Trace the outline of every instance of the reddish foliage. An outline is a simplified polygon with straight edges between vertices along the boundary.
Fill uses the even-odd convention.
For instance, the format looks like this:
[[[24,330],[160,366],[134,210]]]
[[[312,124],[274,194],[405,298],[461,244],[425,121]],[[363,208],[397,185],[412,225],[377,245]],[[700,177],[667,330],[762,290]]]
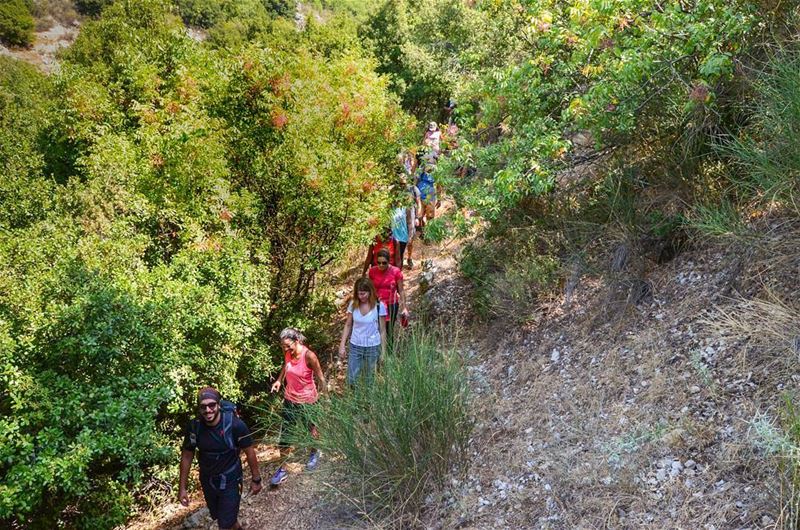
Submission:
[[[275,109],[271,114],[271,122],[272,126],[276,129],[281,129],[285,127],[288,122],[288,117],[285,111],[281,109]]]
[[[264,85],[262,81],[258,80],[253,82],[247,90],[249,98],[253,98],[257,97],[264,91]]]
[[[284,95],[290,90],[291,86],[291,79],[288,73],[285,73],[281,75],[271,78],[269,82],[271,88],[273,93],[279,97]]]
[[[689,99],[697,103],[705,103],[709,95],[709,90],[707,86],[700,83],[696,83],[693,87],[689,94]]]

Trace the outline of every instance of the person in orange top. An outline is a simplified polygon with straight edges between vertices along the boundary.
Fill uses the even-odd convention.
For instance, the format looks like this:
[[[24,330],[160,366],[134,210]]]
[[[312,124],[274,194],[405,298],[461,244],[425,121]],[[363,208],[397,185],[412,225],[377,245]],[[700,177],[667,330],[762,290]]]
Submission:
[[[286,328],[280,334],[280,342],[286,358],[280,374],[270,390],[274,393],[284,387],[284,401],[282,411],[282,427],[279,447],[283,454],[289,446],[287,436],[289,429],[297,422],[306,426],[315,439],[318,435],[315,426],[309,422],[306,408],[317,401],[319,394],[315,381],[315,376],[318,381],[321,389],[327,389],[327,384],[318,359],[315,353],[305,346],[306,337],[295,328]],[[282,464],[270,480],[271,485],[277,486],[287,478],[288,473]],[[306,468],[311,471],[317,466],[320,454],[317,449],[312,449]]]

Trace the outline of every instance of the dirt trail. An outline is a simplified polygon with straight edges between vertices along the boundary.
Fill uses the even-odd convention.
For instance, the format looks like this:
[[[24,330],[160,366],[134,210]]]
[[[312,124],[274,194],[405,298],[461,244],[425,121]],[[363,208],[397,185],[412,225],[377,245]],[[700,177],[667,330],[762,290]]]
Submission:
[[[323,456],[319,470],[312,473],[305,472],[304,466],[307,455],[303,453],[290,456],[288,466],[289,478],[277,488],[266,486],[258,495],[252,496],[245,492],[240,513],[240,521],[247,530],[264,530],[276,528],[316,529],[346,528],[364,526],[365,522],[353,510],[334,495],[327,479]],[[433,267],[434,283],[429,292],[433,306],[447,305],[445,293],[451,291],[452,282],[457,281],[455,256],[460,242],[450,240],[438,245],[426,245],[417,238],[413,248],[414,268],[403,270],[411,314],[411,325],[415,326],[418,315],[415,311],[422,297],[419,287],[423,261],[428,261]],[[129,524],[126,530],[169,530],[217,528],[208,516],[200,490],[191,495],[191,505],[185,508],[175,501],[159,507],[157,511]],[[257,451],[265,484],[278,467],[280,457],[276,446],[261,444]],[[342,307],[354,281],[360,272],[360,261],[336,290],[340,297],[338,305]],[[334,391],[344,385],[343,371],[332,374],[328,370]],[[439,212],[446,213],[453,205],[445,200]]]

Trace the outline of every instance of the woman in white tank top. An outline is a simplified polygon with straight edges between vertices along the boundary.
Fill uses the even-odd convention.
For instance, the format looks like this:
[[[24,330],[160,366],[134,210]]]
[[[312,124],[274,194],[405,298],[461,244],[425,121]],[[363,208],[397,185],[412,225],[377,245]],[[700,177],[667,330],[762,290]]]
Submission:
[[[385,352],[386,342],[386,321],[387,309],[385,305],[378,300],[374,285],[370,279],[361,277],[354,284],[352,300],[347,309],[347,319],[341,338],[339,350],[340,360],[345,357],[347,340],[349,336],[350,348],[348,359],[347,383],[353,385],[362,373],[368,379],[372,377],[380,355]]]

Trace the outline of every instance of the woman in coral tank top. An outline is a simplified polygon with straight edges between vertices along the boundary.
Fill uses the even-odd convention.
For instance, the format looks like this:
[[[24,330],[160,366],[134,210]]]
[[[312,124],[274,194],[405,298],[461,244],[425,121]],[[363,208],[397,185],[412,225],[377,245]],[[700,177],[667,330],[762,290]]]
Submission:
[[[327,389],[327,384],[316,354],[305,346],[306,338],[296,328],[286,328],[280,334],[280,342],[285,355],[285,361],[279,377],[272,387],[271,392],[277,392],[284,386],[284,401],[282,411],[282,427],[279,447],[283,454],[289,446],[287,435],[293,425],[299,423],[309,429],[313,437],[317,437],[316,427],[308,421],[307,407],[317,401],[319,395],[315,381],[315,376],[322,389]],[[276,486],[285,480],[289,475],[282,464],[271,478],[271,485]],[[317,465],[320,453],[317,449],[312,449],[306,468],[312,471]]]

